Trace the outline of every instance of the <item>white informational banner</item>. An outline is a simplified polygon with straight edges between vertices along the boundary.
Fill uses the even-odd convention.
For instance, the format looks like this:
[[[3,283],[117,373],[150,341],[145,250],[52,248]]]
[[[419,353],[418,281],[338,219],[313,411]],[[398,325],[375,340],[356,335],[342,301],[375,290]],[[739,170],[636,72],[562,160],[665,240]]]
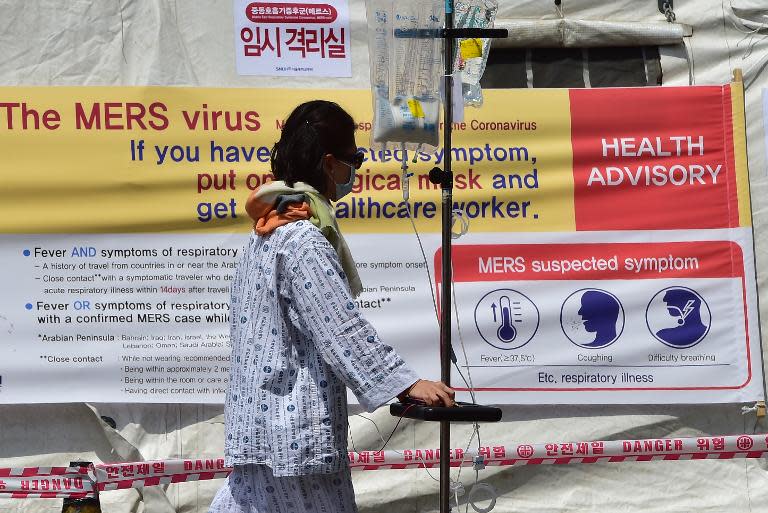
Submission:
[[[303,100],[325,98],[341,103],[358,123],[357,143],[366,157],[350,193],[335,204],[335,212],[359,269],[364,289],[355,306],[422,378],[439,378],[439,330],[433,298],[440,294],[440,190],[428,180],[428,169],[445,164],[443,149],[430,153],[368,147],[366,132],[371,130],[370,91],[131,88],[4,88],[7,107],[0,109],[0,150],[7,170],[0,196],[0,403],[112,402],[217,403],[224,401],[230,363],[229,285],[253,226],[243,207],[249,192],[270,181],[270,152],[287,113]],[[469,111],[457,128],[453,152],[454,204],[469,222],[467,234],[456,240],[452,255],[454,278],[453,344],[458,367],[477,391],[477,401],[488,404],[748,403],[764,399],[749,189],[740,84],[722,86],[577,90],[486,91],[483,109]],[[410,205],[403,204],[402,160],[410,163]],[[470,397],[458,371],[451,381],[464,401]]]
[[[351,77],[351,50],[348,0],[328,0],[321,2],[314,1],[289,0],[278,2],[254,2],[247,0],[234,0],[235,43],[237,72],[241,75],[280,76]]]
[[[750,231],[743,229],[744,239],[722,242],[734,232],[713,232],[711,243],[693,239],[684,232],[636,232],[619,244],[615,234],[466,235],[454,245],[454,347],[463,375],[470,376],[482,402],[551,403],[619,402],[628,403],[694,403],[710,397],[721,403],[759,397],[762,389],[759,347],[748,342],[759,338],[756,316],[756,290],[743,278],[754,275]],[[2,236],[2,260],[13,273],[3,273],[6,290],[25,292],[0,295],[0,340],[13,363],[2,364],[2,402],[102,401],[107,402],[221,402],[226,388],[229,364],[229,281],[248,235],[109,235]],[[347,236],[366,290],[356,303],[381,334],[422,376],[439,376],[439,338],[428,273],[415,235],[351,235]],[[439,278],[439,236],[421,234],[432,279]],[[605,265],[609,274],[601,280],[579,279],[593,265]],[[723,260],[717,246],[727,246],[740,257],[739,267]],[[67,375],[65,387],[48,387],[40,378]],[[459,389],[467,388],[455,372],[454,385]],[[30,340],[41,349],[28,352]]]
[[[720,402],[736,402],[745,397],[758,397],[762,394],[761,360],[758,341],[757,306],[756,290],[747,279],[755,275],[750,230],[744,229],[742,235],[713,231],[706,242],[683,232],[616,234],[548,234],[547,238],[523,233],[515,237],[467,236],[454,246],[455,297],[462,333],[454,335],[457,348],[463,339],[474,387],[491,403],[513,395],[517,403],[553,403],[615,402],[618,396],[622,402],[699,402],[704,397],[717,397]],[[603,268],[601,279],[584,279],[596,268]]]
[[[53,235],[42,237],[2,236],[2,258],[15,272],[3,275],[7,290],[24,291],[25,300],[20,303],[20,294],[2,294],[0,308],[7,314],[0,320],[5,352],[13,356],[14,366],[3,365],[1,398],[11,403],[100,401],[105,402],[221,402],[226,385],[229,365],[228,286],[244,237],[141,235]],[[52,380],[46,376],[66,376],[66,386],[50,386]],[[27,351],[31,340],[40,350]]]
[[[763,127],[764,133],[765,151],[768,155],[768,89],[762,89],[763,111]],[[764,170],[767,175],[768,173],[768,167]]]

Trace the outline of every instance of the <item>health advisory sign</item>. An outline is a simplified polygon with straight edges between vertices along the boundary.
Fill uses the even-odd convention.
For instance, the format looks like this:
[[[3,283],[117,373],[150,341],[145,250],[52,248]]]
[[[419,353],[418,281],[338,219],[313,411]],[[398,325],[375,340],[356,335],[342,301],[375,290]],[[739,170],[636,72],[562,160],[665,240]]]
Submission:
[[[373,123],[368,90],[81,88],[0,88],[0,151],[3,156],[0,221],[3,293],[0,297],[0,402],[222,402],[229,368],[229,284],[252,226],[243,209],[249,192],[270,179],[269,154],[287,114],[300,102],[321,97],[339,102],[358,121],[357,142],[366,155],[352,194],[337,203],[336,213],[356,260],[365,288],[355,305],[423,377],[439,377],[438,327],[433,299],[440,275],[440,191],[428,181],[428,170],[444,163],[444,154],[371,147],[369,141]],[[469,221],[468,233],[456,241],[454,341],[460,364],[486,403],[665,403],[744,402],[763,398],[749,191],[746,164],[742,86],[738,83],[723,86],[582,90],[485,91],[485,104],[454,125],[455,204]],[[409,162],[410,179],[400,172],[402,160]],[[402,201],[405,187],[410,191],[409,206]],[[415,237],[409,214],[421,237]]]

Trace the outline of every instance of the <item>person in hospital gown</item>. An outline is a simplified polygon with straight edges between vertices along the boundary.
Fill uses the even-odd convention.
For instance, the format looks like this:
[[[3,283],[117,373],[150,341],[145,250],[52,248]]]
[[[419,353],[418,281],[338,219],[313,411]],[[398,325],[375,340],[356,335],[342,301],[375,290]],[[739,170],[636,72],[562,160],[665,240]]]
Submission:
[[[234,469],[210,505],[210,513],[352,513],[357,511],[347,458],[347,386],[366,410],[372,411],[398,396],[402,401],[408,397],[433,405],[454,405],[454,392],[441,382],[421,380],[389,345],[384,343],[353,301],[362,289],[354,261],[336,223],[331,204],[352,190],[356,171],[364,160],[354,141],[355,122],[339,105],[318,99],[299,105],[286,119],[281,136],[271,152],[271,167],[276,180],[253,190],[245,206],[255,225],[231,285],[231,369],[225,404],[225,462]]]

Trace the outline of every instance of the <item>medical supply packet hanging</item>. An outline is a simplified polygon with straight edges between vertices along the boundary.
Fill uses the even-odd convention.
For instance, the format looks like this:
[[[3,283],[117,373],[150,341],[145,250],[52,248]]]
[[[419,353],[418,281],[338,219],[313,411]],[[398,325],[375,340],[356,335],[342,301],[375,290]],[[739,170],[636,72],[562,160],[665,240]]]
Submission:
[[[453,69],[460,74],[462,83],[462,93],[465,105],[480,107],[483,101],[482,92],[480,81],[485,69],[490,48],[490,38],[462,38],[457,42]],[[492,28],[498,9],[498,4],[496,0],[458,0],[455,4],[456,25],[460,28],[478,28],[487,29]]]
[[[393,0],[367,0],[367,10],[370,63],[374,118],[374,127],[372,133],[372,145],[379,147],[393,144],[414,149],[418,148],[429,149],[437,147],[439,140],[440,84],[442,64],[440,31],[443,26],[443,4],[433,0],[414,0],[406,2],[397,2]],[[427,37],[400,37],[417,31],[426,30]],[[436,37],[429,37],[430,32]]]

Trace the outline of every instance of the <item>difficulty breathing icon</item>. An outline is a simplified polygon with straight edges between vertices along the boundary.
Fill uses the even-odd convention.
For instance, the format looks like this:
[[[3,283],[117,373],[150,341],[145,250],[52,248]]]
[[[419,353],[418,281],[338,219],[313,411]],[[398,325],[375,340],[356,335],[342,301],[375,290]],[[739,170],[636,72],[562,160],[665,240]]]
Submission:
[[[497,336],[502,342],[509,343],[513,342],[517,336],[517,330],[512,323],[512,308],[510,298],[507,296],[502,296],[499,300],[499,307],[501,311],[501,323],[498,328],[497,332]],[[514,315],[517,317],[522,317],[520,302],[515,302],[515,308],[517,311]],[[494,321],[496,318],[496,306],[494,303],[492,306],[494,313]],[[522,319],[515,319],[515,322],[522,322]]]
[[[701,295],[694,290],[684,287],[671,287],[661,291],[655,295],[648,307],[647,316],[648,326],[652,333],[658,340],[671,347],[678,348],[686,348],[695,345],[705,337],[710,328],[711,316],[708,306]]]
[[[695,300],[687,300],[682,310],[676,306],[672,305],[668,305],[668,309],[674,317],[674,313],[676,310],[679,317],[676,321],[678,325],[684,325],[687,317],[690,313],[694,311]]]

